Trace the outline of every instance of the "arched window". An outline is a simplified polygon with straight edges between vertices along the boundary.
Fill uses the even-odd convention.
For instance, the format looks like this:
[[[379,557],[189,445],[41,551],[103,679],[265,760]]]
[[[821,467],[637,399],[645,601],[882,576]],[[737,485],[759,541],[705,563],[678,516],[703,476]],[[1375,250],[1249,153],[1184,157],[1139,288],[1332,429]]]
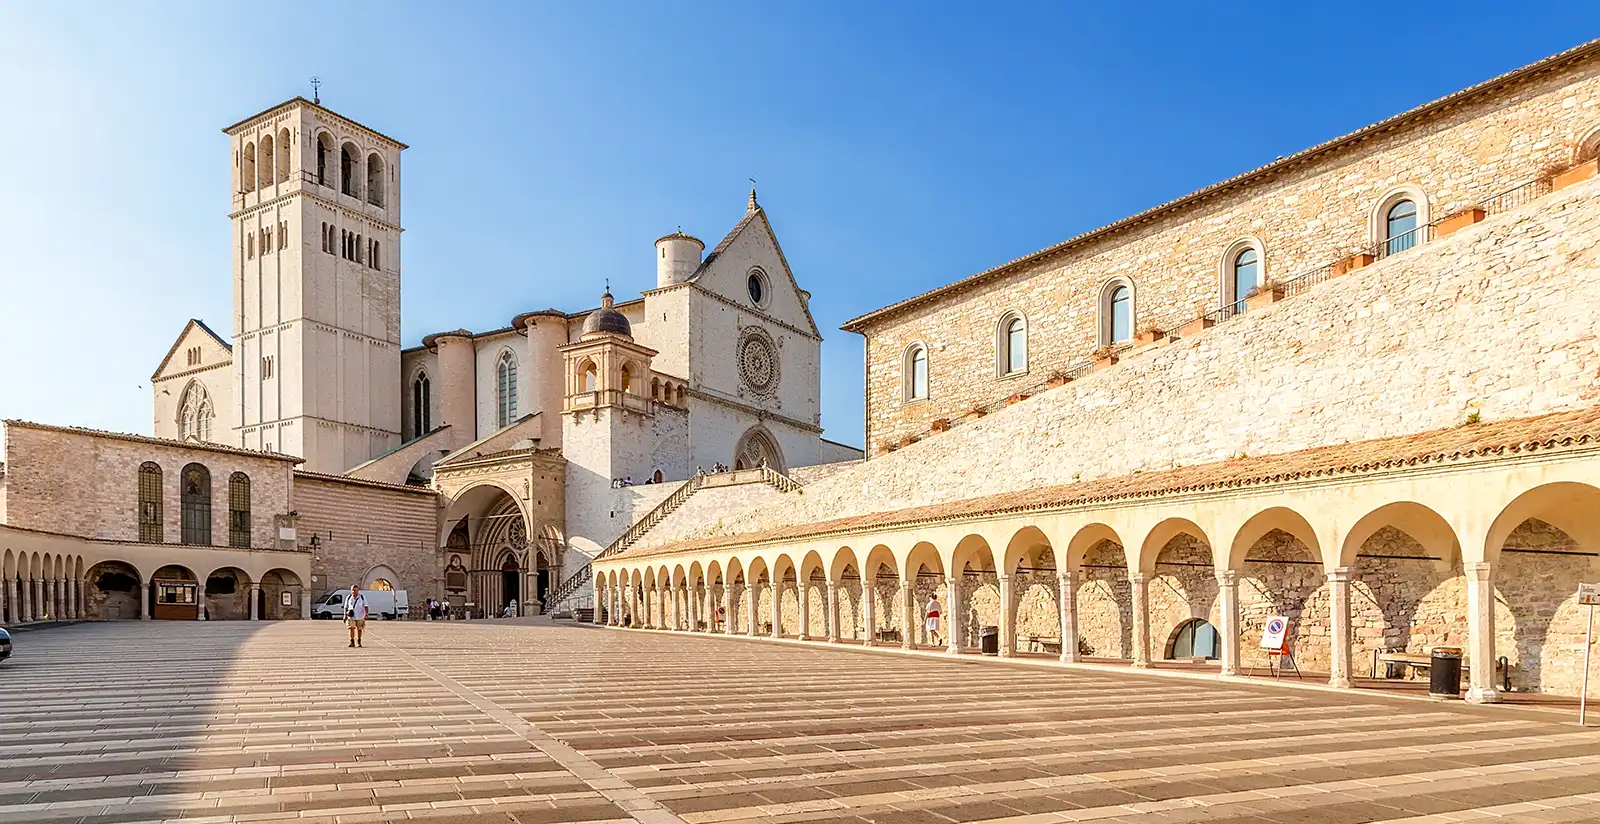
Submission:
[[[1260,263],[1258,251],[1252,247],[1247,247],[1233,255],[1229,268],[1230,272],[1230,300],[1234,314],[1242,313],[1245,308],[1244,299],[1260,282]]]
[[[255,233],[251,232],[247,237],[247,260],[253,260],[255,256]]]
[[[651,389],[651,395],[652,399],[660,400],[660,392],[661,386],[659,378],[652,378]]]
[[[257,170],[256,165],[256,148],[254,142],[250,142],[245,145],[242,154],[242,159],[240,173],[240,191],[247,193],[255,190]]]
[[[359,152],[353,144],[346,143],[341,148],[340,152],[341,192],[346,195],[354,197],[360,197],[357,176],[360,169]]]
[[[1173,637],[1169,659],[1186,659],[1193,658],[1216,659],[1220,658],[1220,635],[1212,625],[1201,619],[1191,619],[1178,627]]]
[[[413,437],[419,437],[431,431],[431,388],[428,376],[424,372],[418,374],[413,383],[412,390]]]
[[[621,370],[621,388],[624,393],[630,392],[632,387],[632,369],[631,364],[624,364]]]
[[[159,465],[153,462],[144,462],[139,469],[138,494],[138,517],[139,541],[147,543],[161,543],[163,539],[162,487],[163,473]]]
[[[928,395],[928,357],[926,347],[920,343],[913,343],[905,352],[903,370],[904,375],[902,396],[904,402],[927,399]]]
[[[229,546],[239,548],[247,548],[251,546],[251,493],[249,476],[242,472],[233,472],[229,480]]]
[[[384,207],[384,165],[381,156],[376,153],[372,153],[368,156],[367,165],[367,198],[369,203],[380,207]]]
[[[676,404],[678,407],[683,408],[685,403],[685,386],[681,384],[676,387]]]
[[[1390,206],[1385,215],[1384,254],[1391,255],[1412,248],[1418,243],[1418,211],[1416,203],[1409,199],[1404,199]]]
[[[1008,313],[1001,318],[998,325],[997,356],[997,373],[1001,376],[1024,373],[1027,369],[1027,346],[1026,323],[1022,316],[1015,313]]]
[[[353,258],[357,263],[365,263],[364,242],[363,237],[358,233],[354,239],[354,253]]]
[[[321,223],[321,248],[323,252],[331,252],[331,246],[329,238],[329,228],[327,222]]]
[[[1133,303],[1133,291],[1125,280],[1120,278],[1108,284],[1102,294],[1102,301],[1100,309],[1101,324],[1100,345],[1105,346],[1119,343],[1130,340],[1133,335],[1134,308]]]
[[[183,544],[198,545],[211,545],[211,484],[209,472],[205,466],[192,462],[183,468],[180,480],[181,539]]]
[[[369,265],[375,269],[381,269],[379,258],[379,242],[375,240],[371,241],[371,248],[369,258]]]
[[[261,137],[259,163],[259,186],[265,188],[271,186],[274,180],[276,160],[274,152],[274,139],[270,134]]]
[[[329,185],[328,181],[329,165],[334,153],[332,139],[326,132],[317,135],[316,152],[316,184],[325,186]]]
[[[497,427],[502,428],[510,424],[517,416],[517,364],[511,351],[504,351],[499,359],[496,372]]]
[[[209,396],[204,387],[199,382],[192,382],[185,390],[179,405],[179,419],[180,437],[185,440],[211,441],[214,412]]]
[[[765,466],[780,472],[785,472],[781,449],[772,435],[762,427],[755,427],[745,433],[736,448],[733,462],[735,469],[752,469]]]
[[[583,390],[581,391],[588,392],[598,391],[598,374],[596,365],[592,362],[586,361],[581,365]]]
[[[290,176],[291,156],[291,150],[292,144],[289,130],[284,128],[279,131],[277,142],[278,147],[276,177],[279,183],[287,182]]]

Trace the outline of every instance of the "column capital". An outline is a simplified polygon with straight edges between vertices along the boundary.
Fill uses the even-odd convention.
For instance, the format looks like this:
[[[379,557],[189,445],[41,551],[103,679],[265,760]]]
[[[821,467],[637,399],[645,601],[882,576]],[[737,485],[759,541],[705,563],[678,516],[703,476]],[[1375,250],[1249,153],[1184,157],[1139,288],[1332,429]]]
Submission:
[[[1141,572],[1129,575],[1129,582],[1136,584],[1147,584],[1154,576]]]
[[[1239,576],[1239,571],[1230,569],[1217,572],[1215,574],[1216,579],[1221,586],[1236,586]]]
[[[1074,570],[1057,570],[1056,576],[1059,583],[1069,583],[1075,580],[1079,573]]]
[[[1473,562],[1464,564],[1464,572],[1469,579],[1475,580],[1481,582],[1487,582],[1492,580],[1492,564],[1488,562]]]
[[[998,572],[995,574],[999,583],[1008,583],[1012,580],[1013,576],[1008,573]]]
[[[1353,579],[1353,569],[1349,567],[1339,567],[1326,571],[1326,578],[1331,583],[1347,583]]]

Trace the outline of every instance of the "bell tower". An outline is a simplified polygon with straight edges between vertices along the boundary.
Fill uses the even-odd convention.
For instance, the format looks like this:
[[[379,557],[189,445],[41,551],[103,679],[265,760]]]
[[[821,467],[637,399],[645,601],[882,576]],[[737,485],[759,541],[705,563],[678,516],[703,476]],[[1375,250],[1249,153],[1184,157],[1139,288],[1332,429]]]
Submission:
[[[634,477],[643,480],[651,470],[655,402],[650,396],[651,360],[658,353],[633,341],[628,319],[614,308],[614,300],[608,289],[602,297],[601,307],[587,316],[579,341],[559,348],[563,355],[566,389],[563,407],[563,451],[569,461],[607,479]]]
[[[299,96],[223,129],[229,137],[232,172],[234,428],[230,442],[245,448],[274,450],[304,457],[308,470],[339,474],[400,444],[400,158],[406,145]]]

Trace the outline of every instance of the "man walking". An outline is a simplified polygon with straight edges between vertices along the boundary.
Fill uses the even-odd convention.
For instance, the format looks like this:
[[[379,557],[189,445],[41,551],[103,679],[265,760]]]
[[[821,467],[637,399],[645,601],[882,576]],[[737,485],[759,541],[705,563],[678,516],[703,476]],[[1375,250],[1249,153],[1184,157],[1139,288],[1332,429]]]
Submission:
[[[350,592],[350,596],[345,605],[345,619],[350,638],[349,647],[360,647],[365,624],[368,614],[368,605],[358,586],[353,585]]]
[[[925,618],[924,626],[929,643],[939,646],[941,607],[936,597],[931,594],[924,608]]]

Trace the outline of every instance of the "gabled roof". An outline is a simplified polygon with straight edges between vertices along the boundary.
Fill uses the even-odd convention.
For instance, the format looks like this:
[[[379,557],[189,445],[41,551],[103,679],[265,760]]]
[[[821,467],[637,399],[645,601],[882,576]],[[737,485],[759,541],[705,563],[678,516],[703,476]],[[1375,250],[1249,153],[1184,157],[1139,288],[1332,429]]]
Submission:
[[[812,332],[820,341],[821,337],[820,329],[810,311],[808,303],[804,297],[807,293],[799,286],[780,243],[763,208],[756,202],[754,189],[752,190],[746,215],[729,231],[689,278],[689,282],[697,281],[719,256],[726,251],[741,234],[752,225],[759,223],[774,247],[784,271],[796,293],[802,296],[799,302]]]
[[[1600,54],[1600,38],[1588,42],[1328,141],[1101,227],[1078,235],[1044,249],[853,318],[839,327],[845,331],[863,333],[866,326],[887,315],[1010,273],[1024,266],[1089,244],[1123,230],[1147,223],[1214,196],[1251,184],[1312,161],[1368,138],[1403,127],[1484,96],[1521,80],[1566,66]]]
[[[1076,506],[1269,485],[1304,480],[1396,472],[1416,466],[1478,462],[1527,453],[1600,446],[1600,406],[1580,410],[1486,423],[1471,424],[1413,434],[1299,450],[1291,452],[1009,492],[930,505],[867,514],[720,537],[685,541],[629,552],[625,556],[652,555],[901,527],[918,524],[1032,511],[1058,510]]]
[[[187,336],[191,329],[198,328],[211,338],[231,355],[232,349],[231,344],[226,341],[201,320],[191,318],[176,338],[166,354],[159,363],[157,369],[152,373],[151,380],[155,380],[161,373],[175,354],[186,335]]]
[[[293,464],[303,463],[303,459],[282,453],[246,449],[208,442],[175,440],[80,427],[50,425],[15,419],[8,419],[0,422],[11,427],[103,438],[163,447],[199,450],[286,462]]]
[[[356,128],[370,133],[394,144],[403,150],[409,148],[407,145],[372,128],[364,125],[305,98],[298,95],[290,99],[245,118],[222,129],[225,134],[231,134],[236,129],[254,120],[294,105],[302,105],[320,112]]]

